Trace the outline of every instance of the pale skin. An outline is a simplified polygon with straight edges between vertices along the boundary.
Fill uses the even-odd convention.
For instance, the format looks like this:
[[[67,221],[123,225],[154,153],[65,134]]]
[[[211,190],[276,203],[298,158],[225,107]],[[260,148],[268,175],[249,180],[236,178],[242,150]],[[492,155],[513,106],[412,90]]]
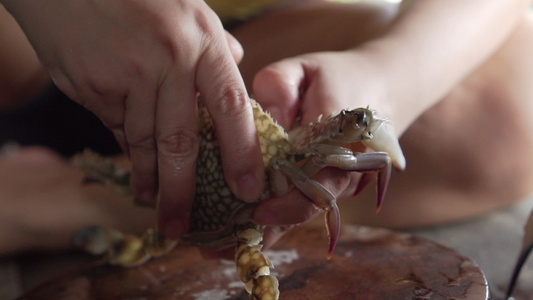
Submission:
[[[6,155],[0,159],[0,178],[2,185],[0,192],[0,197],[3,208],[0,213],[0,236],[3,240],[0,244],[0,253],[5,254],[25,250],[53,250],[70,248],[73,230],[95,224],[105,224],[131,232],[142,233],[147,226],[153,225],[156,220],[153,210],[137,206],[103,187],[98,185],[82,186],[79,182],[83,182],[84,174],[74,168],[51,150],[39,147],[28,147]]]
[[[395,174],[391,180],[387,205],[378,216],[374,216],[373,190],[369,189],[355,201],[344,201],[343,220],[396,227],[411,227],[431,225],[462,219],[503,207],[531,193],[533,157],[529,154],[533,143],[533,125],[529,116],[533,111],[531,100],[533,90],[528,83],[533,73],[523,59],[532,48],[532,20],[527,8],[529,1],[491,1],[480,4],[475,1],[413,1],[412,7],[391,24],[391,13],[395,8],[376,10],[369,9],[366,16],[374,14],[377,24],[361,34],[363,40],[356,40],[352,49],[345,39],[333,41],[327,38],[324,45],[310,33],[308,44],[283,43],[291,57],[302,47],[311,46],[316,53],[300,55],[262,67],[246,60],[257,58],[251,52],[257,44],[263,49],[277,46],[263,41],[254,43],[253,35],[248,35],[245,27],[232,33],[244,44],[246,56],[241,65],[244,74],[255,74],[253,89],[259,102],[268,109],[276,107],[277,117],[284,126],[290,126],[300,107],[302,123],[311,122],[318,114],[338,111],[342,108],[370,105],[394,120],[407,156],[408,166],[405,174]],[[295,192],[286,196],[264,202],[256,212],[256,220],[269,224],[301,223],[318,212],[306,199],[295,197]],[[315,13],[340,6],[317,2],[307,4],[307,15],[317,27],[329,32],[344,32],[340,36],[347,37],[352,29],[363,27],[358,21],[351,21],[348,13],[338,11],[333,21],[316,24]],[[344,174],[328,182],[339,198],[350,196],[359,176]],[[289,9],[270,19],[264,17],[248,27],[276,28],[271,22],[283,29],[283,20],[294,22],[294,16]],[[283,54],[279,48],[272,60],[277,62]],[[298,100],[299,90],[303,85],[302,100]],[[353,84],[345,84],[348,77]],[[348,49],[332,52],[320,51]]]
[[[395,227],[408,227],[434,225],[478,215],[516,202],[531,192],[533,157],[530,150],[533,146],[532,102],[533,90],[529,81],[533,76],[533,63],[527,59],[533,47],[533,23],[527,12],[528,1],[459,1],[417,1],[397,19],[397,5],[351,4],[347,6],[329,2],[301,1],[272,11],[233,29],[231,33],[242,45],[245,55],[239,66],[245,81],[238,84],[242,90],[245,84],[263,106],[270,110],[283,126],[290,127],[299,112],[303,124],[312,121],[320,114],[329,114],[343,109],[369,105],[395,121],[407,159],[407,171],[393,175],[386,201],[380,214],[375,216],[375,191],[370,188],[356,200],[342,201],[343,221]],[[270,199],[262,203],[256,211],[255,218],[259,223],[292,225],[305,222],[319,213],[297,190],[286,196]],[[347,198],[354,190],[359,176],[327,168],[319,174],[320,181],[340,198]],[[160,214],[179,206],[183,212],[191,204],[186,201],[193,191],[168,190],[168,206],[160,209]],[[233,57],[228,49],[233,42],[219,29],[217,42],[226,44],[226,55]],[[34,76],[42,71],[35,57],[30,55],[27,63]],[[147,168],[137,175],[149,180],[157,168]],[[242,120],[234,124],[250,137],[250,130]],[[244,165],[253,159],[230,161],[243,163],[236,168],[255,169]],[[163,189],[165,172],[159,170],[159,185]],[[193,179],[189,176],[179,179],[182,186]],[[275,240],[279,234],[269,234],[268,245]],[[253,138],[249,138],[247,148],[253,153]],[[135,171],[135,155],[130,151]],[[241,173],[226,170],[227,175]],[[228,144],[237,144],[231,137]]]
[[[168,237],[177,238],[187,232],[195,182],[195,162],[198,148],[196,102],[197,93],[202,95],[216,125],[221,142],[222,161],[232,161],[224,168],[226,178],[233,192],[245,201],[255,201],[263,190],[264,172],[252,114],[246,90],[235,61],[241,55],[233,49],[236,43],[224,30],[218,18],[203,1],[186,0],[136,1],[83,1],[57,0],[44,2],[3,0],[2,3],[18,22],[35,49],[41,61],[57,86],[71,98],[96,114],[113,133],[132,163],[132,188],[139,200],[155,204],[158,186],[159,227]],[[238,160],[248,156],[249,160]]]

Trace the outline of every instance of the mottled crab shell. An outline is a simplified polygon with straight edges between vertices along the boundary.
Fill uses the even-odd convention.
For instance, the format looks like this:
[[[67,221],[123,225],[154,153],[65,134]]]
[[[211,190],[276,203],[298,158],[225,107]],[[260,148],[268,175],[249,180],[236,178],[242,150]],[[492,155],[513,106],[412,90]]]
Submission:
[[[192,209],[190,234],[191,240],[199,233],[217,233],[216,238],[224,239],[234,233],[234,225],[245,223],[249,218],[249,214],[243,213],[248,208],[255,205],[242,201],[234,196],[226,182],[224,176],[219,146],[216,136],[213,123],[206,108],[201,104],[199,112],[200,148],[197,163],[196,198]],[[255,101],[251,99],[255,123],[261,147],[265,169],[268,169],[272,157],[287,158],[290,151],[287,133]]]

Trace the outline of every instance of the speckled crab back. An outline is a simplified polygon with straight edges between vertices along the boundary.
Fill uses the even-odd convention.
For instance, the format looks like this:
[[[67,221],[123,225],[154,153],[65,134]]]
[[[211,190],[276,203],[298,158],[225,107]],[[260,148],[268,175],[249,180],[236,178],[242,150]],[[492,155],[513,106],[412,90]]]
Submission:
[[[216,138],[213,122],[206,108],[201,104],[199,111],[199,135],[200,139],[199,154],[197,159],[196,196],[191,217],[191,232],[211,232],[225,229],[230,223],[236,212],[249,205],[251,205],[235,197],[231,192],[225,180],[222,165],[219,144]],[[261,147],[265,169],[268,169],[272,157],[287,158],[290,152],[290,147],[287,134],[255,101],[251,100],[255,122]]]

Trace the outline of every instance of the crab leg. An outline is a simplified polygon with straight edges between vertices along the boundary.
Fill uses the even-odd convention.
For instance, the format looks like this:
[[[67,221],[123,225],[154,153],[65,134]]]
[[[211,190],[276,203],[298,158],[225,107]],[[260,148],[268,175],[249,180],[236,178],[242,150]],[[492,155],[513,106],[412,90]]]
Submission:
[[[142,264],[152,257],[160,256],[170,251],[177,243],[177,241],[165,239],[157,230],[148,229],[142,237],[125,234],[113,229],[97,226],[90,226],[79,230],[74,234],[74,241],[75,245],[89,253],[96,255],[105,254],[110,264],[126,266],[136,266]],[[129,188],[129,182],[130,178],[129,173],[117,167],[110,158],[106,158],[89,150],[83,152],[75,156],[73,160],[74,164],[87,175],[86,183],[95,182],[101,183],[124,196],[131,196],[131,192]],[[137,201],[136,204],[143,204]]]
[[[169,240],[160,235],[157,231],[150,229],[141,237],[125,234],[113,229],[97,226],[91,226],[82,229],[75,233],[73,240],[76,246],[89,253],[95,255],[106,255],[109,264],[127,267],[137,266],[143,264],[152,257],[157,257],[165,254],[174,248],[177,243],[176,241]]]
[[[325,221],[330,241],[327,258],[330,259],[338,239],[340,232],[340,213],[336,201],[336,197],[326,188],[318,182],[312,179],[301,169],[286,160],[277,158],[272,158],[271,163],[272,170],[271,175],[271,179],[273,183],[280,182],[287,178],[305,195],[311,200],[314,205],[325,212]],[[273,191],[274,195],[279,195],[284,194],[289,191],[276,191],[276,186],[270,187]]]
[[[103,157],[92,151],[87,149],[73,158],[73,162],[76,167],[85,173],[86,176],[85,183],[97,182],[124,196],[130,196],[131,192],[129,186],[130,177],[129,173],[117,167],[111,158]]]
[[[365,173],[376,171],[378,172],[378,177],[377,192],[378,196],[377,209],[379,211],[383,202],[390,178],[392,170],[392,164],[388,153],[382,152],[357,153],[353,154],[350,150],[339,146],[328,145],[328,153],[321,153],[315,156],[301,168],[307,175],[312,176],[325,167],[333,167],[348,171],[365,172],[360,180],[357,188],[355,194],[358,194],[373,178]],[[332,148],[335,147],[340,149],[335,152]],[[327,154],[336,152],[344,154]],[[345,154],[348,150],[350,154]],[[324,150],[325,148],[320,149]]]
[[[392,171],[392,163],[387,152],[371,152],[369,153],[357,153],[351,157],[344,155],[337,155],[317,156],[313,158],[312,162],[322,167],[334,167],[345,170],[360,172],[364,172],[363,176],[360,181],[355,193],[358,194],[369,182],[369,177],[367,173],[377,171],[378,173],[377,193],[378,197],[377,206],[377,211],[381,208],[390,179]]]
[[[270,274],[270,269],[274,267],[272,263],[265,254],[261,252],[262,246],[260,243],[262,242],[263,231],[259,228],[248,228],[238,232],[236,236],[238,240],[237,249],[235,253],[236,268],[240,279],[245,283],[246,289],[249,293],[252,300],[278,300],[279,296],[279,284],[277,278]]]

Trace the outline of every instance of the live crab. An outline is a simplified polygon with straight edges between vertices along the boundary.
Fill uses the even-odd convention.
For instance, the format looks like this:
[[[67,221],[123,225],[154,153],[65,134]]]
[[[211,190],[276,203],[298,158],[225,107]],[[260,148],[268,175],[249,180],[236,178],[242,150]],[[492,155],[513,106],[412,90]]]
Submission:
[[[269,185],[259,201],[286,193],[294,186],[307,196],[314,205],[324,211],[329,239],[329,247],[327,258],[331,258],[340,230],[340,216],[335,197],[328,189],[311,178],[323,167],[335,167],[343,170],[363,172],[356,193],[366,186],[376,172],[378,180],[377,186],[378,210],[383,201],[393,166],[401,170],[405,169],[405,160],[391,121],[380,117],[371,108],[359,108],[351,110],[343,110],[338,114],[295,129],[287,133],[255,101],[251,100]],[[256,204],[241,201],[233,195],[224,179],[218,143],[215,136],[213,124],[206,109],[200,104],[199,116],[200,124],[200,147],[197,163],[196,195],[191,217],[190,232],[181,240],[210,249],[222,249],[235,246],[235,258],[238,273],[252,299],[279,299],[278,280],[269,273],[273,265],[261,251],[261,245],[264,227],[252,222],[251,216]],[[81,229],[74,238],[78,246],[93,254],[106,254],[109,263],[127,266],[141,265],[152,256],[162,255],[174,247],[177,242],[166,240],[154,230],[150,230],[141,238],[123,234],[111,229],[99,227]],[[129,174],[115,167],[110,160],[87,151],[76,157],[75,164],[86,173],[88,179],[106,184],[128,195]],[[374,152],[354,152],[352,145],[360,142]]]

